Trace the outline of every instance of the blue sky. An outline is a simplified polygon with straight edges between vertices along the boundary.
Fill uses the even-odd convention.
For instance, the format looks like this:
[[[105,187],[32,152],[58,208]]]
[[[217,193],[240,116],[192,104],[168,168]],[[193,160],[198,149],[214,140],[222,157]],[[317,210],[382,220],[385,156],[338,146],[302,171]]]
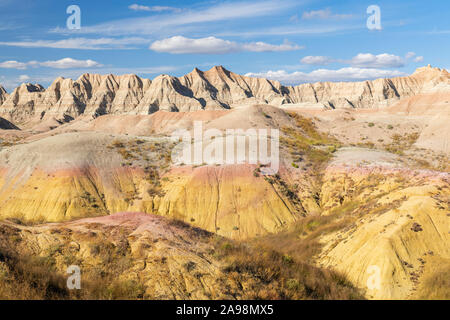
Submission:
[[[57,76],[76,78],[84,72],[117,74],[134,73],[151,79],[162,73],[179,76],[189,72],[195,67],[205,70],[215,65],[222,65],[233,72],[271,78],[287,84],[321,81],[352,81],[410,74],[418,67],[428,64],[448,69],[450,65],[450,1],[434,0],[375,1],[355,0],[343,1],[321,0],[247,1],[243,0],[217,1],[91,1],[78,0],[66,1],[0,0],[0,83],[9,91],[22,82],[39,83],[47,87]],[[81,11],[81,29],[69,31],[66,22],[70,15],[65,12],[69,5],[78,5]],[[381,13],[381,30],[368,30],[366,22],[369,16],[366,9],[371,5],[378,5]]]

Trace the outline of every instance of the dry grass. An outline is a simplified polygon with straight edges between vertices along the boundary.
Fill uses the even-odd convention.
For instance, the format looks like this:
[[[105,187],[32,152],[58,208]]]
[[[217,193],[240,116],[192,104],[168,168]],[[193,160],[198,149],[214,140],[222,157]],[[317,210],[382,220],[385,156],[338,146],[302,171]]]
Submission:
[[[352,224],[357,218],[350,213],[357,207],[357,202],[349,202],[333,210],[331,214],[326,216],[309,216],[301,219],[294,224],[288,229],[282,232],[276,234],[264,236],[254,240],[257,245],[267,247],[293,257],[298,261],[307,262],[312,262],[313,257],[320,252],[322,245],[319,241],[320,237],[327,234],[344,228]]]
[[[292,185],[287,183],[283,180],[279,174],[276,174],[272,176],[265,176],[264,179],[270,184],[271,184],[274,189],[277,190],[277,193],[280,193],[289,200],[289,202],[295,209],[295,211],[301,215],[305,216],[306,212],[302,205],[300,198],[298,196],[298,185]]]
[[[19,234],[18,229],[3,226],[0,231],[0,299],[128,299],[152,299],[151,293],[147,292],[144,284],[134,280],[125,280],[122,276],[128,273],[135,263],[126,235],[132,231],[122,227],[114,230],[115,237],[110,239],[106,232],[100,232],[74,235],[70,230],[58,229],[57,233],[70,242],[71,237],[80,237],[91,242],[88,252],[90,257],[89,264],[84,264],[78,253],[71,253],[66,242],[51,247],[39,256],[33,256],[22,253],[18,254],[21,240],[13,240],[14,236]],[[181,221],[173,220],[168,223],[175,228],[188,229],[203,239],[208,240],[214,249],[211,253],[216,263],[220,263],[222,272],[220,276],[239,283],[246,283],[246,288],[243,292],[237,293],[237,297],[251,299],[358,299],[362,298],[359,292],[340,274],[299,262],[295,258],[263,246],[254,244],[250,245],[227,240],[200,229],[194,228]],[[82,290],[67,290],[66,285],[67,276],[61,268],[71,262],[82,267]],[[92,226],[93,230],[99,227]]]
[[[167,168],[171,162],[171,151],[175,144],[174,143],[152,142],[141,139],[130,140],[125,142],[116,139],[107,147],[110,149],[116,149],[125,161],[126,165],[130,166],[134,164],[138,165],[143,163],[147,163],[151,161],[158,164],[160,168]]]
[[[430,272],[425,274],[421,279],[421,285],[419,286],[418,293],[412,298],[423,300],[450,300],[450,260],[446,260],[444,261],[440,261],[437,268]]]
[[[1,142],[0,143],[0,147],[10,147],[15,145],[15,143],[10,141],[3,141]]]
[[[295,162],[302,161],[304,157],[310,161],[314,168],[317,168],[328,161],[340,145],[339,141],[333,137],[325,133],[319,132],[312,120],[306,118],[294,113],[289,113],[289,115],[293,120],[295,127],[284,127],[280,130],[284,133],[280,140],[282,144],[287,147]]]
[[[404,152],[412,147],[412,145],[416,142],[419,137],[419,133],[415,132],[413,133],[407,134],[407,133],[403,135],[403,136],[399,134],[395,134],[391,136],[392,142],[389,144],[385,144],[384,147],[386,151],[396,154],[400,155],[404,155]]]
[[[128,244],[126,240],[114,245],[110,242],[103,239],[92,243],[90,250],[92,255],[98,259],[100,267],[83,267],[82,290],[68,290],[67,285],[67,276],[56,268],[56,260],[62,257],[67,265],[74,264],[81,265],[82,261],[73,256],[64,245],[49,248],[46,256],[20,255],[13,249],[15,245],[8,241],[2,241],[0,248],[0,299],[5,300],[11,299],[18,300],[40,300],[93,299],[97,300],[140,299],[144,299],[144,287],[135,281],[118,279],[118,275],[123,273],[133,265]],[[3,233],[7,230],[9,240],[15,232],[7,229],[2,229]]]
[[[239,281],[243,277],[250,276],[260,280],[245,292],[247,299],[291,299],[295,300],[310,299],[330,300],[341,299],[364,299],[359,291],[341,274],[328,270],[318,268],[301,262],[290,256],[263,246],[250,247],[246,245],[229,242],[221,239],[216,243],[217,250],[216,254],[225,264],[223,271],[232,279]]]
[[[21,257],[11,251],[1,248],[0,251],[0,299],[36,300],[41,299],[66,299],[70,298],[70,293],[66,287],[66,279],[61,275],[54,272],[54,262],[51,258],[25,256]]]

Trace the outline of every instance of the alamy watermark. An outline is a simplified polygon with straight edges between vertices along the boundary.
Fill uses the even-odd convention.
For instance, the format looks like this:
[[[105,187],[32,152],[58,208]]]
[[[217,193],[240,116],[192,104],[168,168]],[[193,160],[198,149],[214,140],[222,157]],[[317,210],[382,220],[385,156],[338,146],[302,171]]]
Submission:
[[[381,288],[381,268],[376,265],[372,265],[367,268],[367,272],[369,276],[366,283],[368,289],[371,290],[380,290]]]
[[[71,15],[67,18],[66,25],[69,30],[77,30],[81,29],[81,10],[79,6],[77,5],[71,5],[67,7],[66,12],[66,13]]]
[[[67,280],[67,288],[70,290],[80,290],[81,288],[81,271],[80,267],[75,265],[72,265],[67,268],[67,274],[71,274],[70,275]]]
[[[206,164],[210,165],[254,164],[262,164],[261,173],[267,175],[272,175],[277,173],[279,169],[279,129],[227,129],[223,131],[215,128],[203,131],[203,123],[195,120],[192,132],[184,129],[179,129],[172,133],[171,138],[173,141],[178,142],[172,152],[172,162],[176,165],[199,165]]]
[[[381,24],[381,10],[379,6],[377,5],[370,5],[367,9],[366,13],[370,15],[367,20],[367,28],[370,30],[380,30],[382,29]]]

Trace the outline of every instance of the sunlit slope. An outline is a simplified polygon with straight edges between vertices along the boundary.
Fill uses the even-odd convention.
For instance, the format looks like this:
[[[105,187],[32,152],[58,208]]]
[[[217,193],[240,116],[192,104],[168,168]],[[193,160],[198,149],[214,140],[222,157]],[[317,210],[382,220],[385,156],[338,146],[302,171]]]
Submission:
[[[332,267],[346,274],[349,279],[359,287],[367,290],[367,297],[381,299],[404,299],[414,294],[421,286],[423,274],[433,272],[440,264],[439,259],[443,261],[450,259],[449,201],[450,197],[449,174],[423,170],[413,170],[399,167],[393,158],[385,157],[383,166],[377,158],[378,163],[367,164],[373,151],[366,152],[363,157],[361,150],[357,151],[361,160],[365,158],[366,164],[356,168],[357,160],[352,165],[332,164],[327,168],[322,189],[322,205],[325,215],[334,215],[339,219],[347,219],[344,227],[337,231],[324,236],[320,240],[324,248],[317,258],[318,263],[323,266]],[[380,270],[380,288],[373,289],[367,288],[367,282],[373,274],[373,265]]]

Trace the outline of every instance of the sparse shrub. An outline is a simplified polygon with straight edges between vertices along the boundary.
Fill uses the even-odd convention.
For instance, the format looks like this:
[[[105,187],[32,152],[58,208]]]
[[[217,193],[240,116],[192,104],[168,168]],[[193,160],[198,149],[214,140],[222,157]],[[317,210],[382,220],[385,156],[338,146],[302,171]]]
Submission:
[[[439,261],[440,263],[436,263],[437,267],[430,272],[424,274],[418,289],[416,293],[412,298],[422,300],[450,300],[450,292],[448,288],[450,288],[450,263],[447,259],[447,261]]]
[[[338,150],[337,149],[336,145],[333,145],[328,147],[328,152],[333,153],[334,153]]]
[[[296,156],[300,153],[307,156],[308,160],[313,164],[313,169],[319,169],[323,163],[325,163],[332,157],[331,154],[336,151],[337,148],[340,144],[335,138],[325,133],[322,133],[317,130],[315,124],[309,119],[303,117],[295,113],[289,113],[297,128],[287,127],[282,127],[281,130],[285,136],[280,137],[280,142],[287,147],[292,156]],[[319,148],[316,146],[328,146],[331,148]]]
[[[268,119],[271,119],[272,117],[264,112],[262,111],[263,116]]]
[[[290,264],[288,263],[293,263],[294,260],[293,257],[287,254],[284,254],[282,258],[284,262]]]
[[[343,276],[335,272],[311,266],[300,262],[294,258],[262,246],[251,247],[236,244],[232,245],[228,242],[220,244],[221,239],[219,241],[217,257],[222,260],[227,266],[222,270],[231,277],[236,274],[242,275],[249,275],[258,279],[260,283],[246,290],[246,298],[251,299],[362,299],[363,297],[359,291],[351,285],[349,281]]]
[[[118,140],[114,140],[112,143],[112,146],[116,148],[123,148],[125,147],[124,143]]]

